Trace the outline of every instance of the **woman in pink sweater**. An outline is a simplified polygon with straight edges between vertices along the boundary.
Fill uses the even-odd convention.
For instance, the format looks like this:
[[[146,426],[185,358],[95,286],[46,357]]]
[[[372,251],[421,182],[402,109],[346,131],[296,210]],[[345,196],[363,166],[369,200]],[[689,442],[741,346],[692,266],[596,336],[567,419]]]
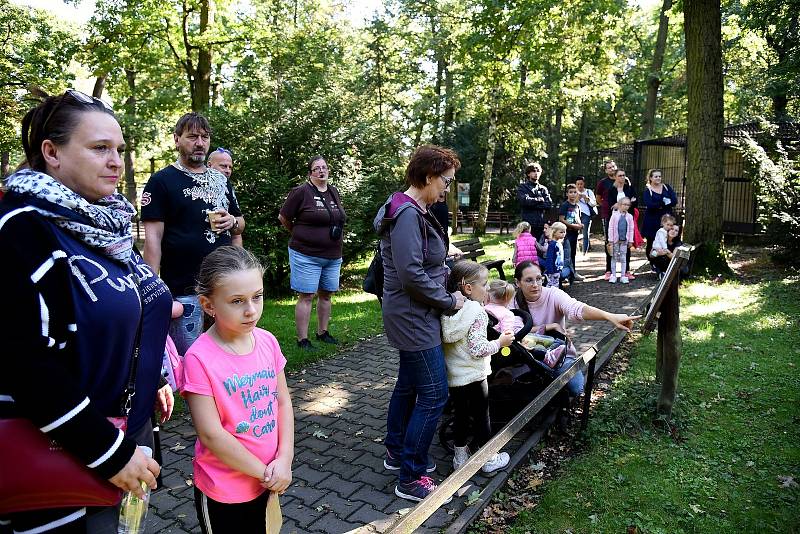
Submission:
[[[525,261],[515,267],[515,277],[518,289],[511,307],[524,310],[531,314],[534,326],[532,332],[543,333],[547,330],[556,330],[566,334],[566,318],[572,321],[595,320],[606,320],[616,327],[629,332],[635,320],[642,316],[630,316],[623,314],[613,314],[578,301],[556,287],[542,287],[543,277],[541,269],[537,264]],[[582,373],[578,373],[566,385],[571,396],[579,396],[584,388],[585,378]],[[571,366],[575,358],[568,355],[558,372],[564,372]]]

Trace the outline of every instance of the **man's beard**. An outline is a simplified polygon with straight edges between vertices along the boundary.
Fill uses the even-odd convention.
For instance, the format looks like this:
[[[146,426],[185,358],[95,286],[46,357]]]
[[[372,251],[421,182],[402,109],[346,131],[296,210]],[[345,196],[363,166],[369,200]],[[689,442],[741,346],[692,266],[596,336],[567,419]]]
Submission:
[[[196,165],[200,165],[204,164],[205,160],[205,155],[198,155],[193,152],[186,152],[181,150],[180,152],[181,158],[190,163]]]

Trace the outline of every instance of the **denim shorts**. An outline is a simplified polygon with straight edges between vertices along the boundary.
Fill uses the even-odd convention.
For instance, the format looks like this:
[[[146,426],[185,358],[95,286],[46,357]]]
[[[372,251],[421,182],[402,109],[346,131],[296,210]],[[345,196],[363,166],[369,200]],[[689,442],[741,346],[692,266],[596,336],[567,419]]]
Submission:
[[[330,259],[308,256],[289,248],[290,276],[290,284],[292,289],[300,293],[313,294],[320,289],[330,292],[338,291],[342,258]]]
[[[203,321],[203,312],[199,304],[199,297],[195,295],[188,295],[186,296],[180,296],[175,299],[183,305],[183,312],[181,316],[171,321],[169,329],[169,334],[176,346],[177,352],[183,356],[186,352],[202,333]]]

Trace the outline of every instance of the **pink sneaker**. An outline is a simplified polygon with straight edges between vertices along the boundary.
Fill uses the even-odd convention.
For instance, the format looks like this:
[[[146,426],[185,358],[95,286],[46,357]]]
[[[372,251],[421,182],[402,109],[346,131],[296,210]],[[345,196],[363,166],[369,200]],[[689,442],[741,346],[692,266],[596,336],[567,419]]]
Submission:
[[[611,274],[613,274],[609,271],[607,271],[604,276],[604,278],[607,282],[611,277]]]
[[[630,280],[634,280],[635,278],[634,274],[630,271],[625,273],[625,277],[629,279]]]

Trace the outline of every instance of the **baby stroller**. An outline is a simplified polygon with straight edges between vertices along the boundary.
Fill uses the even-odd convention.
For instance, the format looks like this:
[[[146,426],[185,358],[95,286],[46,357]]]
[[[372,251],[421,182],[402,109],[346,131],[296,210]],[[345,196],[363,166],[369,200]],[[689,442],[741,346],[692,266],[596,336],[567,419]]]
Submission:
[[[556,378],[557,372],[542,361],[545,355],[544,351],[526,349],[521,342],[530,332],[533,326],[530,314],[525,311],[514,309],[513,313],[522,319],[524,325],[515,335],[507,356],[499,352],[491,357],[492,372],[488,379],[490,421],[493,434],[501,429],[535,398]],[[442,419],[439,431],[439,439],[442,446],[449,452],[453,452],[453,426],[455,421],[449,401],[444,412],[449,415]],[[496,340],[500,334],[494,328],[498,321],[488,312],[489,322],[487,329],[487,339]],[[566,406],[568,399],[566,391],[562,390],[551,402],[558,407]],[[548,335],[564,337],[562,333],[549,331]],[[560,367],[560,361],[555,367]]]

